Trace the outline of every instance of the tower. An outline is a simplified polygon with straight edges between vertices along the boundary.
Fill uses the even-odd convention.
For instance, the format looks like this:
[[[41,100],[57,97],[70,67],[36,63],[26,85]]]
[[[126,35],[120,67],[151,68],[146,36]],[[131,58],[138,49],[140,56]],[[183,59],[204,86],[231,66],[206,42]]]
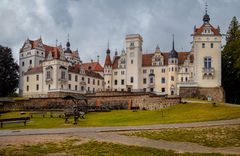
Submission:
[[[105,90],[106,90],[110,91],[112,88],[112,65],[109,46],[109,40],[108,42],[108,47],[106,51],[106,55],[104,67],[104,76],[105,86]]]
[[[177,93],[177,86],[176,88],[177,83],[177,79],[178,65],[178,54],[175,49],[174,40],[174,36],[173,34],[172,49],[169,54],[168,61],[168,95],[176,95]]]
[[[193,38],[194,56],[194,68],[195,76],[194,78],[199,87],[217,87],[221,86],[221,38],[220,30],[214,27],[210,24],[210,16],[208,15],[207,8],[207,3],[206,5],[205,14],[203,17],[203,22],[202,26],[198,28],[194,28]]]
[[[127,81],[126,79],[127,85],[127,90],[130,91],[140,91],[141,87],[142,79],[142,71],[141,73],[142,67],[142,44],[143,40],[141,35],[137,34],[129,34],[131,35],[127,35],[125,39],[126,49],[126,61]]]
[[[23,89],[23,78],[25,71],[26,73],[28,69],[31,68],[39,66],[45,58],[45,48],[42,42],[41,36],[39,39],[35,40],[31,40],[27,39],[24,43],[21,49],[20,48],[19,59],[19,70],[20,74],[19,81],[19,94],[22,95]]]

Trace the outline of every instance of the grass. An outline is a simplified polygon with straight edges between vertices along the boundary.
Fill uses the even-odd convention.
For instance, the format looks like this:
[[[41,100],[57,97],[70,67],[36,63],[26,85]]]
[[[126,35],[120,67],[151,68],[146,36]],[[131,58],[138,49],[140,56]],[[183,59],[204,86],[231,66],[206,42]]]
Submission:
[[[157,140],[161,139],[169,141],[170,141],[191,142],[200,144],[205,146],[214,147],[240,147],[240,125],[229,125],[225,127],[210,127],[190,128],[169,129],[165,129],[150,131],[143,131],[126,133],[123,135],[142,137]]]
[[[58,143],[44,143],[32,145],[23,145],[16,147],[17,146],[12,146],[5,148],[0,149],[0,155],[4,155],[13,156],[17,155],[20,156],[37,156],[50,154],[57,155],[81,155],[96,156],[100,155],[125,156],[143,156],[150,155],[148,156],[154,155],[175,156],[175,155],[186,156],[208,156],[216,155],[214,156],[219,156],[222,154],[212,153],[207,154],[189,153],[175,153],[174,151],[168,150],[163,150],[152,148],[146,147],[130,146],[119,144],[108,143],[104,142],[90,141],[86,143],[80,144],[78,144],[74,143],[78,140],[69,140],[64,142]]]
[[[86,119],[80,119],[77,125],[73,125],[73,119],[69,120],[72,122],[69,124],[65,124],[64,119],[60,118],[54,118],[46,117],[44,118],[40,117],[36,117],[32,118],[30,123],[27,123],[27,126],[25,127],[21,124],[10,124],[4,125],[4,129],[34,128],[46,128],[69,127],[85,127],[108,126],[119,126],[140,125],[163,124],[174,123],[178,123],[193,122],[214,120],[231,119],[240,117],[240,107],[237,107],[225,105],[218,105],[217,107],[213,107],[212,104],[188,103],[190,104],[181,104],[170,107],[163,110],[158,110],[152,111],[141,111],[133,112],[129,110],[118,110],[110,112],[95,112],[86,114]],[[19,112],[9,112],[11,113],[1,114],[0,118],[4,118],[19,117],[21,116]],[[162,117],[162,111],[164,112]]]

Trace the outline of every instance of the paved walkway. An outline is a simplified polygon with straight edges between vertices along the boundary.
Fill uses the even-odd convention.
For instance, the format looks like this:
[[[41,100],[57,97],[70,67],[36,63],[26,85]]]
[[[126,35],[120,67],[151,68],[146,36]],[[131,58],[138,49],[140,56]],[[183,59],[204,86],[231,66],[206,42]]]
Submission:
[[[214,148],[202,146],[194,143],[181,142],[177,142],[160,140],[154,140],[136,137],[124,136],[119,134],[119,132],[124,131],[148,130],[153,130],[165,128],[180,128],[193,127],[212,126],[229,125],[240,124],[240,118],[238,119],[227,120],[211,121],[201,122],[187,123],[169,124],[137,126],[126,126],[108,127],[74,128],[66,128],[44,129],[32,129],[10,130],[0,130],[0,136],[5,137],[3,136],[35,135],[62,134],[70,134],[76,136],[87,138],[94,139],[98,141],[104,141],[129,145],[134,145],[147,147],[151,147],[160,149],[173,150],[179,152],[188,152],[207,153],[211,153],[216,152],[214,153],[233,154],[240,154],[240,147],[236,147]]]

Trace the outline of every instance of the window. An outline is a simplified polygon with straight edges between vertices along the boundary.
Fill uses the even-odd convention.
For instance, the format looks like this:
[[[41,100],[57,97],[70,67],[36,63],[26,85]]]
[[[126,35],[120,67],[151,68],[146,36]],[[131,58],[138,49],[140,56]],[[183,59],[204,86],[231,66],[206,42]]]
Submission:
[[[39,90],[39,85],[37,83],[36,88],[36,90]]]
[[[29,82],[29,77],[27,75],[27,82]]]
[[[90,87],[88,87],[88,91],[90,91]]]
[[[88,78],[88,84],[90,84],[90,78]]]
[[[98,79],[97,83],[98,87],[100,85],[100,81]]]
[[[114,71],[114,75],[117,75],[118,74],[117,70],[115,73]]]
[[[154,81],[153,77],[150,77],[150,83],[153,83],[153,79]]]
[[[51,72],[49,71],[47,71],[46,75],[47,73],[46,78],[47,79],[51,79]]]
[[[27,86],[26,90],[29,91],[29,86]]]
[[[143,79],[143,84],[146,84],[147,82],[146,78]]]
[[[174,76],[171,76],[171,81],[174,81]]]
[[[134,81],[134,77],[130,77],[130,82],[133,83]]]
[[[65,78],[65,71],[61,71],[61,79],[64,80]]]
[[[133,64],[133,60],[131,60],[131,64]]]
[[[69,81],[71,81],[71,74],[69,74],[68,77]]]
[[[108,84],[110,84],[110,81],[108,81]]]
[[[165,68],[162,68],[162,73],[165,73]]]
[[[49,83],[48,88],[49,91],[51,87],[51,86]]]
[[[173,70],[171,71],[174,71],[174,67],[170,68]]]
[[[71,84],[68,85],[69,90],[71,90]]]
[[[32,60],[29,60],[29,64],[31,65],[32,64]]]
[[[36,81],[40,80],[39,79],[39,75],[36,75]]]
[[[124,75],[126,73],[123,71],[121,71],[121,75]]]
[[[117,81],[116,79],[114,82],[114,83],[116,86],[118,82]]]
[[[207,69],[211,68],[211,65],[212,61],[211,57],[205,57],[204,60],[204,68],[208,68]]]
[[[93,85],[95,85],[95,79],[93,79]]]
[[[161,91],[164,92],[165,92],[165,88],[161,88]]]
[[[81,86],[81,91],[84,91],[84,86]]]
[[[212,44],[211,42],[210,47],[213,48],[214,46],[213,42]]]
[[[188,68],[185,68],[185,72],[188,72]]]
[[[205,48],[205,43],[202,43],[202,48]]]
[[[154,69],[150,69],[150,74],[154,74]]]
[[[181,82],[183,82],[183,77],[181,77]]]
[[[76,92],[78,87],[76,84],[75,87]]]
[[[145,68],[143,71],[143,74],[147,73],[147,70]]]
[[[24,60],[22,63],[22,66],[24,66]]]
[[[162,77],[161,79],[161,83],[164,84],[166,80],[165,81],[165,77]]]
[[[95,92],[95,88],[93,88],[93,92]]]
[[[150,92],[153,92],[154,90],[154,88],[150,88]]]
[[[85,80],[83,76],[82,79],[83,82]]]
[[[78,75],[75,75],[75,80],[77,83],[78,79]]]
[[[188,81],[188,77],[185,77],[185,81]]]
[[[121,85],[124,85],[124,79],[121,80]]]
[[[134,46],[134,42],[131,42],[130,45],[132,48]]]

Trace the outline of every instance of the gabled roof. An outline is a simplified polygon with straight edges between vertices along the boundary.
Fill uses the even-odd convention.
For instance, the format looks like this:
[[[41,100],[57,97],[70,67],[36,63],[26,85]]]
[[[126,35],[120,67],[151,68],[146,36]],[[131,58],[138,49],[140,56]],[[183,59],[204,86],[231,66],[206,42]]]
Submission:
[[[99,62],[92,62],[88,63],[84,63],[82,64],[84,69],[86,70],[90,70],[98,72],[103,72],[104,70],[104,69],[100,64]]]
[[[38,73],[42,73],[43,71],[43,67],[42,66],[38,66],[40,67],[29,68],[27,72],[25,72],[25,75]]]
[[[142,67],[145,67],[152,66],[152,59],[154,55],[154,53],[149,53],[151,54],[143,54],[142,57]],[[187,56],[191,53],[189,52],[177,52],[178,56],[179,63],[180,65],[184,63],[184,62],[187,58]],[[168,65],[168,63],[169,53],[165,52],[162,53],[162,54],[164,58],[164,65]],[[191,60],[191,57],[190,58]],[[193,60],[193,57],[192,58]]]
[[[212,31],[214,35],[218,36],[221,35],[218,29],[214,28],[210,23],[205,23],[203,24],[202,25],[202,26],[198,28],[195,29],[194,34],[195,35],[201,35],[204,30],[203,28],[207,25],[210,25],[211,29],[211,31]]]

